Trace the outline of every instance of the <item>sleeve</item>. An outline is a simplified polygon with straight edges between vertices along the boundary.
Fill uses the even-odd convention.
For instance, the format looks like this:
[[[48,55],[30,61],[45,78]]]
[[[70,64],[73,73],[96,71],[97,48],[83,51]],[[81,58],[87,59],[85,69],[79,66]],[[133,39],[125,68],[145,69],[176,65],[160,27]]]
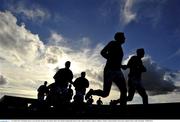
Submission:
[[[71,70],[70,77],[70,83],[74,83],[72,82],[73,76],[73,74]]]
[[[129,61],[128,60],[127,68],[133,67],[132,66],[133,62],[134,58],[135,57],[131,57]]]
[[[78,78],[73,82],[73,86],[76,87],[77,85]]]
[[[73,83],[72,78],[73,80],[73,74],[71,70],[69,70],[65,73],[67,73],[67,77],[66,75],[68,82],[72,84]]]
[[[89,81],[87,79],[86,83],[87,81],[86,86],[87,89],[89,86]]]
[[[41,86],[36,90],[39,92],[41,91]]]
[[[57,79],[60,71],[59,69],[53,77],[55,79]]]
[[[110,42],[102,49],[101,54],[105,59],[108,59],[108,52],[109,48],[112,43],[112,41]]]

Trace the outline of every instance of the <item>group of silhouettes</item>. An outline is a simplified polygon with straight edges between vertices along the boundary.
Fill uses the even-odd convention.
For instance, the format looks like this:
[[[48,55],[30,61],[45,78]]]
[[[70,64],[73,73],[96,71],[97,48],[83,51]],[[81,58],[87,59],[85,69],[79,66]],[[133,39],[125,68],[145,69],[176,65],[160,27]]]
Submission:
[[[142,98],[143,104],[146,105],[148,104],[148,96],[145,89],[142,84],[141,79],[143,71],[144,72],[146,72],[146,68],[143,64],[142,59],[144,56],[145,52],[143,48],[140,48],[136,50],[136,55],[132,56],[126,65],[122,65],[123,54],[123,50],[121,45],[125,42],[125,37],[123,32],[117,32],[114,37],[114,40],[109,42],[101,51],[101,55],[107,60],[106,63],[104,70],[103,79],[104,77],[103,84],[103,90],[100,89],[96,90],[90,89],[86,95],[86,90],[89,86],[89,81],[85,78],[86,74],[86,72],[81,72],[81,77],[77,78],[74,82],[72,81],[73,77],[73,73],[70,69],[71,62],[67,61],[65,64],[65,68],[59,69],[56,73],[53,78],[54,78],[55,82],[47,86],[47,82],[44,82],[44,85],[40,86],[38,89],[38,99],[40,100],[44,100],[46,94],[46,101],[50,104],[55,105],[58,103],[62,104],[71,102],[73,94],[72,85],[75,87],[75,92],[76,92],[73,98],[75,100],[72,102],[79,104],[84,103],[84,97],[87,102],[87,104],[92,104],[93,102],[92,96],[94,95],[99,96],[104,98],[108,96],[109,96],[110,90],[111,90],[112,82],[116,84],[119,89],[120,93],[120,98],[115,100],[111,100],[109,104],[118,105],[116,104],[120,103],[120,105],[125,106],[127,103],[127,101],[132,101],[133,98],[136,91],[139,93]],[[129,69],[128,80],[128,86],[126,86],[126,82],[123,73],[121,70],[122,69],[124,70]],[[101,98],[100,97],[97,101],[98,106],[103,104],[101,100]]]
[[[39,101],[43,101],[46,100],[46,102],[50,105],[57,106],[55,105],[62,104],[67,104],[71,103],[72,99],[73,99],[73,103],[79,104],[83,104],[84,102],[84,97],[86,92],[86,88],[90,87],[89,86],[89,82],[86,78],[86,72],[81,72],[81,76],[77,78],[74,82],[72,81],[73,77],[73,74],[71,70],[70,69],[71,62],[69,61],[68,60],[65,64],[65,68],[59,69],[54,76],[55,82],[47,86],[47,81],[44,82],[44,85],[41,85],[38,89],[38,99]],[[94,101],[91,95],[87,100],[86,104],[91,105]],[[100,97],[98,101],[97,99],[97,104],[100,105],[104,104],[103,103],[101,100],[101,98]],[[73,95],[72,85],[74,86],[76,92],[73,98]]]

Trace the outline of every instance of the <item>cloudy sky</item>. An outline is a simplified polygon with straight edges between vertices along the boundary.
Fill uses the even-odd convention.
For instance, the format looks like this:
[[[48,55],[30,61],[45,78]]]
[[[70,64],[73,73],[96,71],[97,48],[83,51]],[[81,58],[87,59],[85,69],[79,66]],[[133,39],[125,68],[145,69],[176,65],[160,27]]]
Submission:
[[[30,0],[1,0],[0,9],[0,98],[4,95],[9,95],[36,98],[37,93],[36,89],[46,80],[50,83],[54,82],[53,78],[52,78],[56,71],[56,69],[64,67],[64,62],[70,60],[72,63],[71,69],[74,74],[74,78],[79,77],[82,71],[86,71],[90,84],[90,88],[97,89],[102,89],[103,74],[103,70],[106,60],[101,57],[100,52],[105,45],[113,39],[114,34],[118,31],[124,31],[126,38],[126,42],[123,46],[124,54],[123,63],[126,64],[130,57],[134,54],[136,49],[143,47],[147,53],[143,60],[148,71],[143,74],[143,83],[148,93],[150,103],[180,102],[180,62],[179,64],[180,56],[180,7],[179,9],[180,1],[178,0],[106,0],[55,0],[51,1],[47,0],[40,0],[36,1]],[[104,103],[108,103],[112,99],[116,99],[120,96],[116,86],[113,86],[109,97],[102,99]],[[136,94],[135,97],[131,103],[142,103],[140,96]],[[127,76],[128,71],[124,71],[125,76]]]

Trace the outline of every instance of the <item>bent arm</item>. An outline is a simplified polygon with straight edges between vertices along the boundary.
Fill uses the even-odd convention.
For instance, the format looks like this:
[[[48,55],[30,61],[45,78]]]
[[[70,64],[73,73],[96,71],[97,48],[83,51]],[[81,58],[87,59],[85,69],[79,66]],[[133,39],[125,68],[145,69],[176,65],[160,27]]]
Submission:
[[[111,42],[109,43],[102,49],[101,54],[105,59],[108,59],[108,52]]]

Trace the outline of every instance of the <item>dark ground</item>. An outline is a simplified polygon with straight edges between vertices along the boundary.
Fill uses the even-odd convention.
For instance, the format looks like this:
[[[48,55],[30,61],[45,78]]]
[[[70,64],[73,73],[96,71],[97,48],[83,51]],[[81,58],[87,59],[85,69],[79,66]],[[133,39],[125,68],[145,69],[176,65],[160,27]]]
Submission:
[[[34,104],[37,103],[37,100],[33,99],[24,98],[8,96],[4,96],[1,100],[0,105],[0,119],[180,119],[180,103],[174,103],[154,104],[150,104],[146,106],[140,105],[129,105],[125,107],[123,107],[119,105],[114,106],[106,105],[99,106],[95,105],[89,106],[85,104],[86,105],[77,105],[73,104],[65,105],[59,105],[58,108],[48,108],[43,105],[38,104]],[[26,107],[31,104],[35,106],[32,106]]]

